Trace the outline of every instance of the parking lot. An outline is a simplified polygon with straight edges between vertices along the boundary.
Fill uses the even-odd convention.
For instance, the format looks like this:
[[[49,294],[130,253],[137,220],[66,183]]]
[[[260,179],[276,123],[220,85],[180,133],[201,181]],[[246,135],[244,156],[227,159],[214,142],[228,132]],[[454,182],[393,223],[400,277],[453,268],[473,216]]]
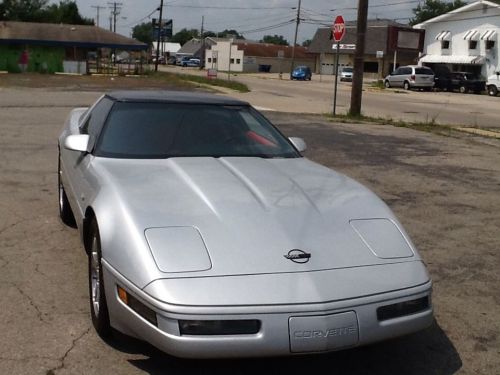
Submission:
[[[420,333],[375,345],[317,356],[239,360],[196,361],[173,358],[144,343],[119,335],[108,342],[102,341],[93,330],[89,313],[87,274],[87,260],[76,231],[63,225],[58,218],[57,199],[57,136],[69,111],[74,107],[90,105],[106,87],[62,87],[35,88],[0,88],[0,306],[0,374],[196,374],[200,373],[229,374],[252,374],[265,371],[298,374],[325,371],[342,374],[500,374],[500,234],[500,140],[486,142],[468,134],[443,136],[393,126],[332,123],[320,116],[269,112],[265,114],[287,135],[303,137],[309,146],[305,156],[353,177],[373,190],[394,210],[423,256],[434,282],[433,300],[436,322],[432,327]]]

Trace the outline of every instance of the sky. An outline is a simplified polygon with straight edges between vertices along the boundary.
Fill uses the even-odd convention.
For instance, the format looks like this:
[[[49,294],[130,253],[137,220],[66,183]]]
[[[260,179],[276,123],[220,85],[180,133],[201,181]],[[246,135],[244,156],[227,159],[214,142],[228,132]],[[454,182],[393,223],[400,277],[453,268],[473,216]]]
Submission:
[[[173,19],[173,33],[185,28],[193,28],[200,29],[204,17],[204,29],[216,32],[226,29],[235,29],[244,35],[246,39],[259,40],[265,35],[282,35],[292,44],[295,31],[295,22],[299,0],[164,0],[163,18]],[[331,25],[335,16],[342,15],[346,21],[356,19],[357,0],[301,0],[301,20],[297,40],[301,44],[304,40],[312,39],[317,28]],[[117,17],[117,32],[126,36],[131,36],[131,31],[134,25],[149,21],[154,17],[158,19],[160,0],[116,0],[120,8],[120,13]],[[420,0],[369,0],[369,18],[384,18],[393,19],[402,23],[407,23],[409,18],[413,15],[412,11],[418,4]],[[91,6],[105,7],[99,10],[99,26],[109,29],[110,22],[109,18],[113,0],[76,0],[80,12],[83,16],[96,19],[97,10]]]

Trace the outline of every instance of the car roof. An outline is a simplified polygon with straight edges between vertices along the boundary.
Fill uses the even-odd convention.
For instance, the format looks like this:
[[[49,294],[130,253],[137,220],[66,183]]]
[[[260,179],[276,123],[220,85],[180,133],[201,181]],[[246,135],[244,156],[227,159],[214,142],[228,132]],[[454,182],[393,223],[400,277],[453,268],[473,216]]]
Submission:
[[[176,103],[197,104],[230,105],[246,106],[250,105],[246,102],[235,99],[213,94],[195,92],[183,91],[151,90],[129,90],[125,91],[113,91],[106,94],[107,97],[115,101],[126,102],[155,102]]]

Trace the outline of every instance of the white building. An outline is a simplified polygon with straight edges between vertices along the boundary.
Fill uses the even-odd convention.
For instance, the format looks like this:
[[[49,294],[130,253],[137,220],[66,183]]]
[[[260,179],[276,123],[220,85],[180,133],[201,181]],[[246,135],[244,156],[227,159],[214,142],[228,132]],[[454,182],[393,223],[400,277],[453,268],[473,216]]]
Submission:
[[[243,72],[243,51],[238,49],[238,45],[234,44],[232,40],[218,40],[216,44],[211,47],[211,49],[207,49],[205,55],[205,67],[208,69],[214,69],[222,71]]]
[[[500,31],[500,5],[490,1],[480,0],[414,26],[418,29],[425,29],[424,51],[418,62],[431,67],[436,64],[445,64],[453,71],[468,71],[487,77],[500,70],[498,39]]]

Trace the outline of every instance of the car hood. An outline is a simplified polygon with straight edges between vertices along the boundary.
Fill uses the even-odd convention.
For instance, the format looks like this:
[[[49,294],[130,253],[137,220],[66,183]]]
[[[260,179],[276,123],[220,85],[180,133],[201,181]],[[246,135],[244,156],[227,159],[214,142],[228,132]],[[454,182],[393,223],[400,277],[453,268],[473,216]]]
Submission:
[[[107,261],[116,266],[126,258],[153,256],[160,272],[175,273],[175,277],[190,276],[212,276],[315,271],[417,260],[418,256],[403,230],[387,206],[370,191],[349,178],[303,158],[285,159],[267,159],[248,157],[229,157],[225,158],[195,157],[157,160],[128,160],[96,158],[94,164],[102,184],[102,193],[108,197],[108,206],[112,200],[120,212],[115,219],[115,225],[140,234],[151,250],[150,254],[137,254],[130,248],[106,254]],[[385,239],[388,246],[405,247],[400,254],[385,256],[375,248],[384,248]],[[289,259],[285,257],[294,248],[312,255],[307,259]],[[353,219],[375,219],[372,227],[369,221],[357,221],[354,226]]]

